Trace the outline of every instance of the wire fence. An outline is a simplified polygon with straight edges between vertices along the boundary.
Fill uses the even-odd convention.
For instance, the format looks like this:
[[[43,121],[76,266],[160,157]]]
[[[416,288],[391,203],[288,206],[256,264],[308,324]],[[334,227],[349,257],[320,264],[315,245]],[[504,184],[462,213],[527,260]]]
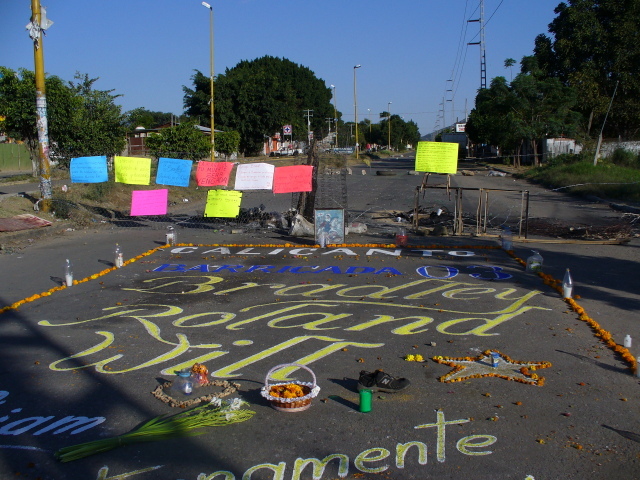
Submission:
[[[502,229],[509,228],[515,233],[526,238],[528,234],[529,206],[529,192],[525,190],[436,186],[421,186],[416,188],[414,209],[411,218],[414,228],[425,227],[456,235],[469,234],[479,235],[488,234],[499,234]]]

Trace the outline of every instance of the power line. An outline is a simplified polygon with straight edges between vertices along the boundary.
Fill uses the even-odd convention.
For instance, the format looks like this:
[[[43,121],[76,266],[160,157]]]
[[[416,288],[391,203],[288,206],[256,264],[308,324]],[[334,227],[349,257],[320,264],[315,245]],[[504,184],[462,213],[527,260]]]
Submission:
[[[486,26],[493,17],[502,4],[504,0],[501,0],[500,2],[493,12],[490,16],[488,20],[486,20],[485,25]]]
[[[465,1],[465,6],[459,39],[458,47],[456,51],[456,56],[452,70],[452,73],[450,78],[455,80],[456,75],[456,71],[459,65],[460,56],[461,56],[462,47],[464,43],[464,38],[466,35],[467,27],[468,23],[465,21],[468,4],[468,0]]]

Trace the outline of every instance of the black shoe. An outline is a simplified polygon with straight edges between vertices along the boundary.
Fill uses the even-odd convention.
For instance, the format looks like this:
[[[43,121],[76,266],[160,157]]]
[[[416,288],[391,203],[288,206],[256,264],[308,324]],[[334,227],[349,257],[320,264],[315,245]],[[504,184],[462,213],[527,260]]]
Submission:
[[[372,372],[361,371],[358,384],[358,390],[366,389],[370,389],[374,391],[380,391],[388,393],[392,393],[397,392],[406,388],[410,385],[410,381],[405,378],[396,378],[380,370]]]

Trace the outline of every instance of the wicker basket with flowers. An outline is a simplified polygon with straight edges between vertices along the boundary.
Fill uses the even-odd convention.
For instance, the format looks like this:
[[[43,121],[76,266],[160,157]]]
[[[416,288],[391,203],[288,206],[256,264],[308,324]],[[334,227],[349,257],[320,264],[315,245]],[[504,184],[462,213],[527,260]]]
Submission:
[[[261,390],[261,395],[268,400],[271,406],[278,411],[289,412],[297,412],[307,410],[311,405],[311,400],[318,395],[320,388],[317,384],[315,375],[312,370],[303,365],[297,364],[282,364],[274,367],[266,374],[265,383]],[[285,367],[296,367],[306,369],[311,375],[313,382],[306,382],[295,380],[287,382],[275,383],[270,383],[271,375],[276,371]]]

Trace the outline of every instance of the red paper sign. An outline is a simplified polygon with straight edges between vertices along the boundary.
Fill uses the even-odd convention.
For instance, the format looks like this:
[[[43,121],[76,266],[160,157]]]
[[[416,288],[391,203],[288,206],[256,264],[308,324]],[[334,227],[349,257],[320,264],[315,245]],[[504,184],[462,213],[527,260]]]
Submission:
[[[196,174],[197,186],[227,186],[234,163],[230,162],[218,162],[202,161],[198,163]]]
[[[300,166],[291,166],[277,167],[274,174],[273,193],[282,193],[301,192],[312,191],[312,180],[313,166],[298,165]]]

